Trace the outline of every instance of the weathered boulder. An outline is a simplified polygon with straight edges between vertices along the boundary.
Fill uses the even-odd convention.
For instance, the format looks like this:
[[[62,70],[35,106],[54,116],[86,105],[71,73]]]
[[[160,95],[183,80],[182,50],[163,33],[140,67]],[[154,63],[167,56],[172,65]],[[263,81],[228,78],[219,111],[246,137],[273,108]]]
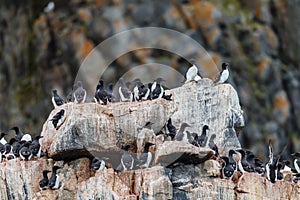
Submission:
[[[117,165],[120,159],[121,152],[116,143],[135,143],[137,137],[140,129],[149,121],[155,123],[152,127],[156,133],[162,129],[170,117],[178,130],[182,122],[190,123],[191,127],[187,130],[201,134],[202,126],[206,124],[210,127],[209,137],[213,133],[217,135],[216,143],[221,152],[226,151],[230,148],[240,148],[240,144],[237,137],[237,131],[244,126],[243,112],[239,104],[239,100],[236,92],[231,85],[227,84],[213,86],[211,79],[203,79],[197,83],[193,82],[165,92],[172,95],[172,101],[161,99],[141,102],[123,103],[114,103],[106,106],[93,103],[76,104],[70,103],[60,106],[52,111],[43,127],[42,134],[44,137],[40,140],[44,150],[47,150],[50,157],[57,160],[66,159],[74,159],[83,156],[87,156],[91,154],[101,157],[109,157],[113,165]],[[60,109],[65,109],[66,113],[66,118],[64,122],[57,131],[50,120]]]

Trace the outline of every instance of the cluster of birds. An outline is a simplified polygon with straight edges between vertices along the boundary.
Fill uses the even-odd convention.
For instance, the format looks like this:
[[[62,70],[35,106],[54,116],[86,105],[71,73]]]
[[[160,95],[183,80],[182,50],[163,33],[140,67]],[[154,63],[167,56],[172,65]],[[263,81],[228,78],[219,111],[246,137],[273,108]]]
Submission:
[[[209,139],[208,138],[207,132],[209,129],[208,125],[204,125],[200,136],[196,133],[191,133],[185,129],[192,126],[186,123],[182,123],[178,131],[172,123],[171,117],[162,130],[155,134],[154,130],[150,127],[154,124],[152,122],[148,122],[141,128],[140,133],[149,133],[153,135],[149,138],[157,138],[153,141],[149,141],[145,135],[141,136],[142,141],[139,141],[138,137],[135,144],[126,144],[116,143],[122,150],[123,148],[123,153],[121,157],[120,162],[116,169],[117,172],[130,170],[134,170],[139,168],[143,169],[151,166],[152,158],[153,156],[150,150],[151,146],[157,145],[155,142],[159,141],[158,144],[165,141],[179,141],[186,142],[198,147],[209,147],[215,151],[215,155],[219,156],[217,146],[214,142],[216,135],[212,133]],[[94,158],[92,162],[92,169],[96,170],[100,169],[101,170],[105,169],[106,164],[104,160],[98,158]],[[141,153],[138,153],[140,148],[142,148]]]
[[[39,135],[35,136],[33,140],[31,134],[24,134],[19,127],[15,126],[10,129],[15,131],[15,136],[10,139],[8,143],[4,137],[9,134],[1,133],[0,138],[0,162],[14,159],[19,158],[24,161],[28,161],[34,158],[48,157],[47,152],[43,152],[41,149],[41,145],[39,139],[43,137]],[[58,176],[56,172],[59,167],[55,165],[52,170],[52,174],[50,179],[48,179],[47,174],[51,171],[45,170],[43,172],[43,179],[39,183],[40,189],[44,189],[48,188],[52,189],[56,189],[59,187]]]
[[[160,84],[165,80],[159,77],[153,83],[143,84],[139,78],[132,81],[125,82],[122,76],[119,80],[120,84],[118,91],[120,98],[120,102],[133,102],[151,100],[158,99],[162,98],[167,100],[171,100],[172,95],[166,95],[164,87]],[[85,103],[86,101],[87,93],[83,86],[81,81],[77,81],[74,85],[71,92],[67,95],[66,100],[59,96],[56,89],[52,90],[52,103],[55,108],[69,102],[80,103]],[[104,81],[100,79],[96,87],[96,90],[94,96],[94,102],[106,105],[109,103],[117,102],[117,98],[113,93],[113,84],[111,83],[108,84],[108,89],[105,89]],[[185,83],[193,81],[197,82],[203,78],[199,73],[197,65],[193,64],[187,71],[185,76],[186,80]],[[229,74],[229,63],[222,63],[222,70],[217,75],[213,83],[216,84],[221,84],[227,81]],[[55,128],[59,129],[65,118],[65,111],[66,110],[62,109],[55,114],[51,120]]]
[[[273,152],[273,148],[270,140],[269,143],[269,161],[266,163],[263,162],[250,151],[241,149],[236,150],[230,149],[227,156],[221,156],[222,162],[222,168],[221,170],[223,178],[232,179],[236,171],[242,172],[240,173],[249,172],[256,173],[264,176],[274,184],[277,180],[290,180],[296,183],[300,180],[300,153],[294,153],[290,155],[294,158],[293,166],[288,160],[284,159],[282,155],[286,149],[286,145],[276,157]],[[293,174],[291,175],[293,176],[286,179],[285,176]],[[236,157],[234,155],[236,154],[240,154]]]
[[[6,133],[1,133],[0,138],[0,162],[5,159],[5,160],[9,160],[14,159],[19,157],[23,160],[29,161],[27,160],[29,160],[33,157],[39,158],[44,156],[48,153],[41,151],[41,146],[39,142],[39,139],[43,137],[41,136],[36,136],[33,140],[31,134],[23,134],[19,127],[15,126],[10,129],[15,131],[15,136],[13,137],[7,142],[6,138],[5,140]]]

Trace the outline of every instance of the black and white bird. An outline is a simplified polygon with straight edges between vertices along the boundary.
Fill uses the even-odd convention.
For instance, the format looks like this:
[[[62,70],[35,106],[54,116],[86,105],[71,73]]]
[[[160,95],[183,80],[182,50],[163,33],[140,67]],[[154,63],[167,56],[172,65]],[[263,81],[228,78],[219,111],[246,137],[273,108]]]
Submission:
[[[21,139],[21,143],[23,141],[28,142],[32,141],[32,138],[30,134],[24,134],[22,138]]]
[[[188,137],[188,135],[186,131],[184,130],[188,127],[192,127],[190,125],[186,123],[182,123],[180,128],[179,130],[175,136],[174,140],[178,141],[189,142]]]
[[[207,140],[207,130],[209,130],[209,126],[208,125],[204,125],[202,129],[202,132],[199,138],[198,137],[198,142],[200,146],[201,147],[205,147]]]
[[[201,76],[198,75],[198,68],[196,64],[192,64],[192,65],[188,70],[186,73],[186,79],[185,83],[191,82],[192,81],[196,81],[196,82],[202,79]]]
[[[48,13],[54,10],[55,6],[54,2],[52,1],[50,1],[44,9],[44,12],[47,13]]]
[[[7,142],[5,138],[4,139],[5,135],[8,135],[6,133],[2,132],[0,136],[0,143],[3,145],[5,145]]]
[[[228,64],[230,63],[223,63],[222,65],[222,69],[217,75],[215,78],[214,82],[212,83],[217,84],[221,84],[225,82],[229,77],[229,69],[228,69],[230,65]]]
[[[222,167],[221,171],[222,173],[222,177],[227,179],[231,179],[233,175],[235,170],[229,162],[229,158],[225,156],[222,156],[224,157],[220,157],[225,161],[222,163]]]
[[[96,91],[94,97],[94,98],[96,102],[97,103],[98,103],[106,105],[108,101],[108,94],[106,90],[104,88],[104,82],[101,78],[101,80],[99,80],[99,82],[96,87]]]
[[[4,150],[4,155],[13,154],[13,144],[15,143],[16,139],[15,138],[11,138],[8,143],[7,142],[4,146],[5,152]]]
[[[21,143],[25,143],[20,141],[15,141],[14,145],[13,146],[13,153],[15,157],[19,157],[20,156],[19,152],[23,144]]]
[[[43,137],[44,136],[36,136],[30,145],[30,147],[29,148],[32,154],[32,156],[40,158],[38,157],[41,157],[41,146],[39,140],[39,139]]]
[[[133,92],[133,101],[138,101],[140,100],[139,93],[139,88],[143,85],[140,79],[136,78],[138,79],[136,79],[133,81],[134,85]]]
[[[233,157],[233,153],[234,154],[238,153],[234,150],[232,149],[230,149],[228,153],[228,164],[232,166],[234,170],[237,170],[237,166],[236,162]]]
[[[53,118],[48,121],[52,121],[52,123],[55,129],[56,127],[56,130],[58,130],[60,126],[61,126],[65,119],[66,118],[65,111],[66,110],[62,109],[52,117]]]
[[[52,170],[52,174],[49,180],[48,188],[53,190],[58,189],[60,185],[59,180],[59,175],[57,174],[57,170],[61,168],[58,166],[53,166]]]
[[[30,160],[32,156],[32,151],[31,153],[30,148],[31,142],[25,142],[21,147],[19,151],[19,155],[22,160],[28,161]]]
[[[173,140],[177,132],[177,131],[176,127],[172,124],[172,121],[170,117],[166,125],[166,133],[167,137],[171,137],[172,141]]]
[[[164,93],[164,89],[161,85],[161,82],[165,80],[163,79],[159,77],[160,78],[158,78],[152,83],[151,88],[151,99],[158,99],[163,97]]]
[[[105,165],[105,161],[96,157],[94,157],[92,161],[91,168],[93,170],[101,170],[99,171],[106,169]]]
[[[15,138],[17,141],[21,141],[21,140],[24,135],[21,130],[18,126],[14,126],[16,127],[13,127],[9,130],[14,130],[15,132]]]
[[[240,172],[241,170],[242,174],[244,174],[245,171],[249,172],[253,172],[254,170],[251,165],[247,160],[246,158],[246,154],[244,150],[243,149],[240,149],[236,151],[239,152],[241,154],[241,158],[238,162],[238,168]]]
[[[75,98],[74,100],[74,95],[73,94],[76,87],[76,84],[74,84],[71,91],[69,92],[66,98],[66,102],[74,102]]]
[[[278,158],[274,156],[273,152],[273,148],[270,140],[269,143],[269,161],[266,165],[265,167],[265,171],[267,179],[274,183],[277,181],[278,169],[278,163],[279,159]]]
[[[132,101],[133,97],[133,95],[131,91],[129,89],[124,81],[125,80],[121,77],[119,80],[120,82],[119,91],[118,89],[120,97],[122,102],[128,102]]]
[[[47,170],[43,170],[43,179],[39,181],[39,186],[40,190],[44,190],[48,189],[49,181],[48,177],[48,173],[52,171]]]
[[[126,145],[124,148],[124,152],[121,158],[121,159],[122,170],[124,171],[133,169],[134,165],[134,159],[132,155],[131,155],[129,151],[128,151],[131,146],[132,145]]]
[[[64,100],[57,94],[57,90],[55,89],[53,90],[52,91],[52,103],[55,108],[64,104]]]
[[[87,93],[85,89],[83,88],[82,83],[81,81],[77,81],[76,88],[76,89],[73,94],[74,98],[74,103],[83,103],[85,102]]]
[[[212,134],[209,140],[208,145],[211,149],[215,151],[215,156],[218,157],[219,155],[218,148],[214,141],[216,137],[216,135],[214,134]]]
[[[149,152],[149,148],[153,145],[156,145],[154,144],[149,142],[148,141],[145,145],[144,149],[140,157],[139,156],[138,165],[141,168],[148,168],[150,166],[152,159],[152,154],[153,153]]]
[[[290,154],[295,158],[293,162],[295,170],[298,172],[296,173],[300,173],[300,153],[296,152],[297,153]]]

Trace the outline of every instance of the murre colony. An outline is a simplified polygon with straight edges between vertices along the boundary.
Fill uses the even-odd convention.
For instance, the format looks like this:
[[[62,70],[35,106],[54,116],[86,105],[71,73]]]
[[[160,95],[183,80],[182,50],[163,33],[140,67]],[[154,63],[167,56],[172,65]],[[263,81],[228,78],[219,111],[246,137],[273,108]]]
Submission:
[[[215,142],[216,134],[210,132],[209,125],[205,125],[196,133],[189,132],[190,124],[182,122],[180,127],[175,127],[172,123],[171,117],[161,131],[155,134],[151,127],[154,122],[147,122],[141,131],[148,130],[153,133],[153,137],[157,137],[162,138],[162,141],[178,141],[192,145],[201,148],[203,147],[210,148],[216,153],[212,159],[220,161],[222,178],[233,179],[239,177],[248,172],[261,174],[273,183],[284,178],[284,171],[293,171],[295,177],[292,181],[297,182],[300,177],[300,153],[296,153],[292,154],[294,159],[292,164],[282,157],[285,148],[275,156],[271,142],[269,142],[269,160],[265,162],[255,156],[253,152],[243,149],[232,149],[228,152],[228,156],[224,156],[219,155],[218,148]],[[172,95],[166,95],[162,82],[165,80],[158,78],[151,83],[143,84],[139,78],[129,82],[126,82],[120,77],[120,86],[117,90],[120,97],[119,101],[113,92],[113,84],[109,84],[106,90],[104,80],[99,80],[96,89],[93,100],[97,104],[109,105],[117,101],[130,102],[149,101],[162,98],[168,101],[172,101]],[[28,161],[42,157],[48,157],[46,152],[42,152],[39,141],[42,136],[36,136],[33,140],[30,134],[23,134],[19,127],[12,127],[15,132],[15,136],[7,142],[5,139],[6,134],[1,132],[0,141],[0,157],[3,162],[20,157],[21,160]],[[142,140],[136,142],[136,146],[133,144],[117,144],[123,151],[119,164],[115,171],[119,172],[151,167],[153,156],[156,144],[151,142]],[[63,109],[59,109],[63,104],[68,103],[80,104],[86,102],[87,93],[83,86],[82,82],[78,81],[74,86],[71,93],[67,96],[66,100],[60,97],[56,90],[53,90],[52,102],[55,108],[59,110],[50,120],[54,129],[58,130],[62,125],[68,113]],[[59,166],[54,166],[51,171],[47,169],[42,172],[42,178],[39,183],[40,189],[58,189],[61,185],[59,177],[60,170]],[[229,76],[229,63],[222,63],[222,70],[216,77],[213,83],[213,87],[226,82]],[[198,71],[198,65],[194,64],[187,70],[185,83],[196,81],[201,81],[202,78]],[[112,166],[105,162],[105,158],[92,157],[91,160],[91,170],[103,170]],[[48,177],[50,171],[52,175]]]

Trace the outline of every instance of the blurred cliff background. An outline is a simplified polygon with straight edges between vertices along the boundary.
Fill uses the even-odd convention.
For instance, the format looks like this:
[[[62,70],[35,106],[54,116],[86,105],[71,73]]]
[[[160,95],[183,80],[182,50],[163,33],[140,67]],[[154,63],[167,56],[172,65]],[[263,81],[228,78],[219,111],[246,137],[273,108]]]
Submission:
[[[231,63],[231,77],[229,81],[238,91],[242,108],[245,112],[246,126],[240,134],[239,138],[243,147],[251,149],[262,156],[266,156],[268,139],[273,139],[275,152],[279,152],[284,145],[288,144],[288,153],[294,151],[300,151],[300,72],[300,0],[213,0],[209,1],[199,0],[117,0],[113,1],[95,0],[88,0],[54,1],[55,5],[54,10],[47,13],[43,11],[50,1],[43,0],[39,1],[31,0],[0,0],[0,128],[2,132],[7,132],[10,127],[17,125],[25,132],[37,134],[41,131],[43,124],[53,107],[51,103],[51,89],[56,88],[62,96],[66,96],[71,89],[81,63],[93,48],[103,41],[116,33],[136,27],[146,27],[150,26],[163,27],[176,30],[190,36],[202,45],[209,53],[219,68],[223,60]],[[133,66],[150,62],[160,63],[171,66],[184,74],[187,69],[188,62],[169,52],[150,49],[129,52],[114,61],[105,73],[105,81],[114,83],[119,77]],[[202,68],[214,67],[207,64],[202,60],[197,61],[202,64]],[[121,42],[117,45],[127,45]],[[164,42],[169,42],[166,37]]]

